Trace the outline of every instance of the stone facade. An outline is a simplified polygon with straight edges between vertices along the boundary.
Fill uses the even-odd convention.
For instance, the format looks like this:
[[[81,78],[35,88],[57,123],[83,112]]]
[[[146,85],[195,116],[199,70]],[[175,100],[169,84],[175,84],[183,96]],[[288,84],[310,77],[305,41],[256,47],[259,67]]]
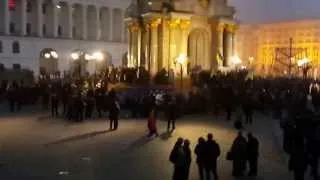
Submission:
[[[145,66],[153,75],[162,69],[169,71],[179,72],[180,67],[176,63],[178,57],[186,57],[187,61],[182,65],[184,68],[183,76],[187,76],[187,70],[197,67],[201,67],[201,69],[213,71],[222,68],[230,67],[231,63],[231,58],[235,53],[235,32],[238,25],[234,19],[235,9],[227,5],[226,0],[195,0],[191,1],[183,0],[175,0],[171,1],[159,0],[141,0],[139,1],[133,0],[127,11],[125,20],[128,31],[128,61],[127,66],[132,67]]]
[[[105,58],[115,64],[120,65],[127,46],[127,34],[125,28],[124,20],[126,9],[130,4],[130,0],[113,0],[111,1],[99,0],[6,0],[0,0],[0,64],[3,64],[7,69],[18,63],[22,67],[34,71],[37,75],[39,72],[39,66],[54,67],[51,71],[61,71],[70,69],[71,53],[80,50],[87,53],[92,53],[96,51],[101,51],[105,53]],[[49,49],[57,53],[56,63],[51,66],[50,63],[46,63],[42,52]],[[89,71],[93,71],[95,65],[89,65]]]

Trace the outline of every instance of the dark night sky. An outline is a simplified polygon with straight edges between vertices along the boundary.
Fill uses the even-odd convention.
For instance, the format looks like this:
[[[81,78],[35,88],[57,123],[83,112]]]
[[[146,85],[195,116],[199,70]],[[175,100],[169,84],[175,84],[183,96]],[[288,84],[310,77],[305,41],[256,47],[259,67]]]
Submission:
[[[237,18],[243,23],[258,23],[280,21],[302,19],[320,18],[320,0],[229,0],[229,3],[237,8]]]

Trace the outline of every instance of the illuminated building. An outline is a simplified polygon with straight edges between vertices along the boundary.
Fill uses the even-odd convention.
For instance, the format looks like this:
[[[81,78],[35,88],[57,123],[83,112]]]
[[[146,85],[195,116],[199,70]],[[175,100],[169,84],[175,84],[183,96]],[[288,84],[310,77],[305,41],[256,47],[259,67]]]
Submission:
[[[132,67],[145,66],[153,75],[163,69],[185,76],[188,69],[197,68],[214,71],[220,68],[229,68],[231,65],[231,59],[235,52],[236,39],[235,34],[237,24],[234,18],[235,9],[227,4],[227,0],[218,0],[214,1],[204,0],[197,0],[193,1],[183,0],[174,0],[170,1],[164,0],[141,0],[139,1],[133,0],[127,11],[126,23],[129,28],[127,66]],[[181,57],[184,57],[188,61],[180,61]],[[183,69],[180,73],[180,68]]]
[[[125,10],[130,4],[129,0],[66,0],[0,0],[0,63],[9,69],[15,66],[31,70],[38,74],[41,66],[45,68],[49,71],[60,71],[69,70],[72,59],[69,54],[80,51],[92,54],[97,51],[104,51],[105,58],[115,64],[120,64],[127,48],[127,35],[124,22]]]
[[[299,72],[297,62],[304,58],[309,58],[312,68],[310,72],[313,76],[317,76],[317,72],[320,64],[320,20],[300,20],[298,21],[280,22],[267,24],[249,25],[241,25],[238,34],[237,52],[240,58],[249,64],[249,59],[253,60],[252,64],[255,68],[256,72],[261,75],[285,75],[289,73],[289,65],[291,62],[292,68],[292,74]],[[291,50],[291,59],[290,56],[290,48]],[[291,38],[292,43],[289,42]]]

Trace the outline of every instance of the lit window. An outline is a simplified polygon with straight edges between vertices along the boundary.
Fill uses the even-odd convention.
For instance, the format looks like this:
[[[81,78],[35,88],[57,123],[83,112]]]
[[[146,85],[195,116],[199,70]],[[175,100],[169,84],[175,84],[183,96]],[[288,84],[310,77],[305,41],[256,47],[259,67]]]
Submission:
[[[20,46],[19,42],[15,41],[14,41],[12,45],[12,52],[15,54],[20,53]]]

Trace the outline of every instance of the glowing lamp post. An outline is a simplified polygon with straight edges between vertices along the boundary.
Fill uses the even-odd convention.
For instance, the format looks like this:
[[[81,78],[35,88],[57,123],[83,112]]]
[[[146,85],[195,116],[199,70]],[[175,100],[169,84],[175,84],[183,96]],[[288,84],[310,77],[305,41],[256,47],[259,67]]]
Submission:
[[[83,69],[82,63],[83,63],[91,59],[91,56],[82,51],[78,51],[80,52],[75,52],[71,53],[71,55],[70,56],[73,61],[77,61],[78,65],[77,71],[78,69],[79,77],[83,76],[82,75],[82,67]]]
[[[183,89],[183,66],[186,62],[187,60],[187,56],[183,54],[181,54],[177,57],[176,61],[177,62],[175,63],[180,65],[180,86],[182,92]]]
[[[302,59],[297,61],[297,66],[302,69],[303,74],[303,78],[307,78],[307,74],[309,69],[310,69],[310,61],[309,59],[305,57],[305,58]]]
[[[242,60],[236,55],[232,57],[231,56],[231,61],[233,65],[233,66],[237,68],[241,63],[242,65]]]

